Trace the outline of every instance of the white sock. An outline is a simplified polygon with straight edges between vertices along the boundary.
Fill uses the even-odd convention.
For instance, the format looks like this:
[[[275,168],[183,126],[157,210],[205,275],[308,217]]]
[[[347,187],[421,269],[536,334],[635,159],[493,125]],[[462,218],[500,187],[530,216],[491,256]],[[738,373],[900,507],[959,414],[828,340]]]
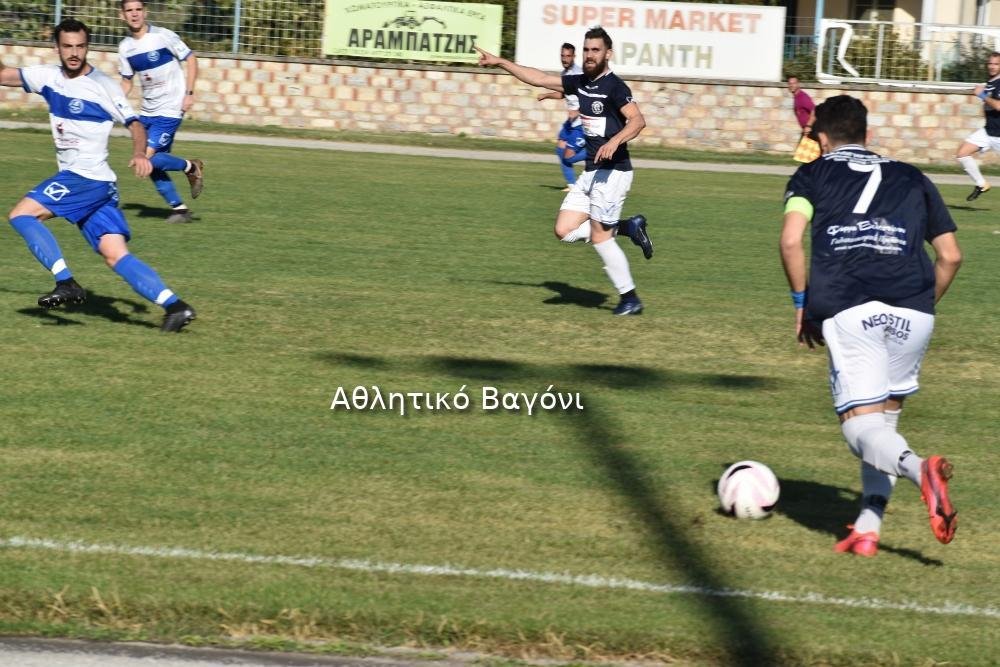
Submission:
[[[879,412],[859,415],[848,419],[841,425],[844,436],[853,453],[876,469],[885,473],[905,477],[920,486],[920,464],[923,460],[913,453],[902,436],[887,425],[884,413]]]
[[[862,497],[862,508],[859,515],[854,524],[854,531],[861,533],[872,532],[879,533],[884,513],[897,480],[896,476],[879,471],[869,464],[862,460],[861,467]]]
[[[561,241],[568,243],[572,243],[581,240],[589,241],[591,230],[591,221],[588,219],[575,229],[571,231],[561,238]]]
[[[598,253],[604,263],[605,272],[620,295],[636,288],[631,275],[629,262],[624,252],[617,244],[615,238],[610,239],[593,245]]]
[[[883,414],[885,415],[885,420],[887,425],[894,430],[898,431],[898,423],[901,413],[901,409],[897,410],[885,410]]]
[[[970,177],[978,187],[986,187],[986,182],[980,171],[978,163],[973,156],[958,157],[958,160],[964,170]]]

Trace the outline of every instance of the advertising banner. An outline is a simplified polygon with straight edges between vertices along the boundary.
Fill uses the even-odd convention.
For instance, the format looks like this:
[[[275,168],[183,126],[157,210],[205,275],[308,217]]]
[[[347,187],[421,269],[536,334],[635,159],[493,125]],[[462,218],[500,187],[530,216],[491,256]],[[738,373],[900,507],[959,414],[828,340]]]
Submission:
[[[411,60],[475,63],[478,58],[474,45],[496,54],[500,50],[503,9],[502,5],[441,2],[422,0],[326,0],[322,51],[326,55],[343,55]]]
[[[519,0],[516,58],[517,63],[551,71],[559,70],[559,47],[565,41],[577,47],[577,64],[581,64],[584,33],[593,26],[601,25],[613,39],[612,70],[621,75],[630,75],[730,80],[781,81],[785,14],[785,7],[615,0]]]

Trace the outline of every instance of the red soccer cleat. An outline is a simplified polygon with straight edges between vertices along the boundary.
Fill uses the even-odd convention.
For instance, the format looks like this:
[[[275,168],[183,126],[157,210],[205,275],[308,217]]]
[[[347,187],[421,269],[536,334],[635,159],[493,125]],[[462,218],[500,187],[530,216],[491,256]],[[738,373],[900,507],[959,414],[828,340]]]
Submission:
[[[952,477],[953,467],[948,460],[940,456],[935,455],[928,458],[921,464],[921,492],[923,500],[927,504],[931,528],[939,542],[946,544],[952,540],[957,526],[957,513],[950,501],[948,495],[948,480]]]
[[[865,557],[874,557],[877,553],[878,548],[879,534],[875,532],[858,533],[854,529],[853,525],[849,525],[851,532],[847,537],[837,543],[834,547],[834,551],[840,553],[851,553]]]

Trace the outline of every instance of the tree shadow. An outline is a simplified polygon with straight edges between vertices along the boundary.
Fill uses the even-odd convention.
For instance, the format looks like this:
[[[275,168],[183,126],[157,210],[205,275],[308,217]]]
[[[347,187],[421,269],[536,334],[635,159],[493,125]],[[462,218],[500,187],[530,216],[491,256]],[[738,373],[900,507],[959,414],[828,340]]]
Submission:
[[[160,328],[157,324],[150,322],[146,319],[133,317],[147,314],[150,310],[146,303],[121,298],[104,296],[93,292],[88,292],[86,301],[81,304],[72,304],[49,310],[39,307],[18,309],[18,313],[23,315],[37,318],[50,325],[81,325],[85,323],[63,316],[76,313],[89,316],[100,317],[115,323],[121,323],[149,328]],[[118,304],[124,307],[119,308]]]
[[[780,654],[780,647],[775,636],[739,598],[728,593],[731,589],[724,575],[716,570],[709,555],[689,534],[692,525],[672,510],[672,488],[653,485],[640,457],[629,450],[628,429],[615,414],[602,408],[600,398],[581,393],[586,409],[559,412],[575,435],[574,439],[583,453],[605,477],[610,488],[622,498],[645,526],[644,533],[669,573],[684,572],[684,583],[702,592],[696,598],[724,653],[723,664],[747,667],[773,663]],[[498,359],[438,356],[394,363],[393,367],[417,367],[464,382],[471,380],[516,381],[546,385],[565,380],[587,383],[591,387],[627,388],[632,387],[652,388],[669,386],[670,382],[685,381],[707,383],[724,390],[742,391],[769,384],[769,378],[730,376],[700,376],[696,374],[668,373],[638,366],[611,365],[536,365]],[[383,359],[334,354],[319,357],[331,363],[341,362],[380,367]]]
[[[470,379],[498,381],[531,379],[533,375],[545,383],[561,382],[570,383],[584,382],[591,385],[615,389],[642,389],[653,388],[668,389],[680,386],[710,387],[737,390],[773,389],[780,383],[777,379],[765,376],[687,373],[674,371],[664,371],[636,365],[606,364],[582,364],[560,365],[525,364],[498,359],[445,356],[425,358],[421,363],[430,366],[431,371]]]
[[[317,355],[317,359],[336,365],[344,365],[370,369],[382,369],[390,367],[386,360],[374,356],[334,352],[325,352]]]
[[[588,397],[586,410],[564,416],[575,429],[578,439],[596,465],[603,469],[609,481],[646,525],[648,537],[657,549],[663,561],[674,570],[685,572],[691,585],[701,588],[705,593],[698,598],[726,653],[723,664],[749,667],[770,664],[778,660],[780,653],[779,645],[771,630],[759,622],[750,609],[735,598],[724,593],[731,589],[723,575],[712,566],[708,553],[688,537],[688,526],[677,520],[678,515],[669,511],[672,505],[670,488],[655,488],[648,480],[642,461],[628,450],[622,428],[610,414],[605,413]]]
[[[494,284],[541,288],[552,291],[556,294],[542,301],[544,303],[554,305],[574,305],[589,308],[603,308],[609,297],[601,292],[576,287],[560,281],[546,281],[539,283],[530,283],[511,281],[488,281]]]

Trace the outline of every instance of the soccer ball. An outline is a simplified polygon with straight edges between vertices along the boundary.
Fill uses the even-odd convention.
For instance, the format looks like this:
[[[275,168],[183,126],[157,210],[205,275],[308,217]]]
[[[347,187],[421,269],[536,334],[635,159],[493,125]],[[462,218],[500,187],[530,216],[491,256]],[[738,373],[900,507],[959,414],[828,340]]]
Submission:
[[[726,513],[741,519],[761,519],[770,515],[779,497],[780,490],[778,480],[770,468],[763,464],[752,460],[746,460],[732,464],[723,474],[719,480],[717,487],[718,496],[722,510]]]

